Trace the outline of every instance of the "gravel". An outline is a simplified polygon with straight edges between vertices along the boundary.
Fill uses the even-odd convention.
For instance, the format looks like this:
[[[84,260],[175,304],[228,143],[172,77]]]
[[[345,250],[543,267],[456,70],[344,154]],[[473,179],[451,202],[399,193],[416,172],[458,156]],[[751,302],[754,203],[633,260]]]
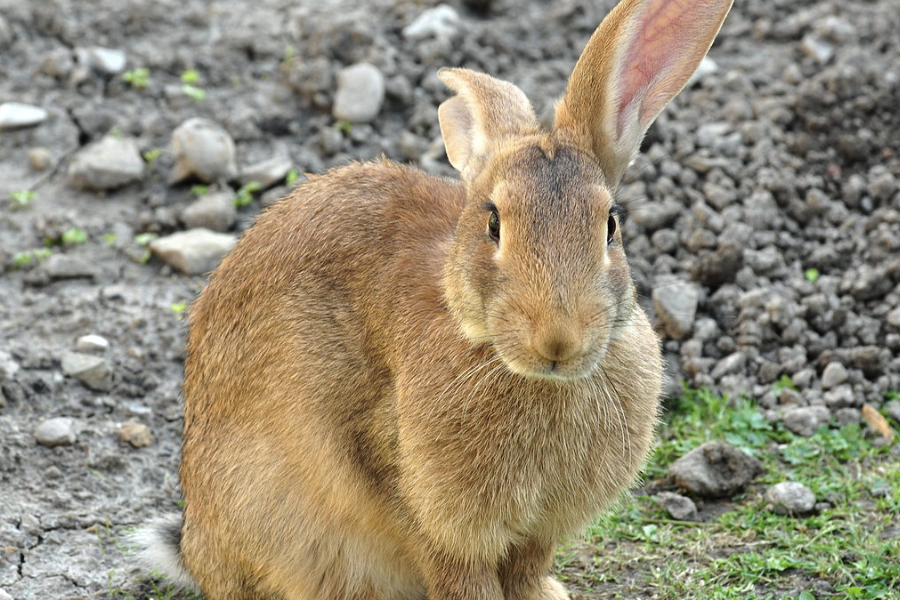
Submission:
[[[0,125],[0,417],[1,546],[17,550],[0,556],[0,587],[18,600],[54,597],[98,597],[143,575],[110,541],[101,555],[93,527],[127,528],[175,508],[185,316],[180,310],[259,211],[286,193],[285,172],[319,173],[352,160],[390,159],[412,163],[435,175],[456,177],[445,158],[435,111],[448,93],[434,76],[440,66],[468,66],[519,84],[546,121],[579,51],[611,3],[558,2],[288,3],[261,0],[249,12],[238,0],[222,0],[213,12],[196,0],[175,4],[53,1],[5,4],[0,13],[1,113],[19,115]],[[893,0],[875,0],[864,7],[825,0],[796,3],[737,2],[709,56],[691,84],[654,124],[615,198],[629,215],[621,227],[639,296],[662,339],[674,392],[680,382],[758,399],[765,414],[800,435],[858,420],[863,401],[900,421],[900,405],[887,394],[900,391],[900,127],[897,114],[900,15]],[[253,181],[272,187],[239,209],[221,196],[203,224],[192,220],[191,204]],[[72,350],[104,362],[110,373],[98,390],[63,372],[62,357]],[[78,423],[77,444],[49,449],[34,442],[38,425],[59,416]],[[136,451],[119,439],[118,426],[130,420],[151,430],[153,443]],[[347,69],[362,65],[358,96],[344,103]],[[181,74],[196,69],[204,99],[186,96]],[[73,227],[86,232],[86,243],[44,246]],[[90,333],[108,340],[107,350],[86,350],[75,341]],[[10,193],[34,189],[27,206],[11,210]],[[84,164],[102,143],[118,148]],[[189,189],[200,181],[211,185],[200,200]],[[148,69],[146,86],[133,79],[139,68]],[[25,266],[21,254],[39,254]]]

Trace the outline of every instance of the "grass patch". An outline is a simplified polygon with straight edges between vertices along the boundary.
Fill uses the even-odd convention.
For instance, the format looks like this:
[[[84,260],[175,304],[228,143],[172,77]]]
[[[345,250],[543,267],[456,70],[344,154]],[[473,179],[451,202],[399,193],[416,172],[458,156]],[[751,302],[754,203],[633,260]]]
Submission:
[[[572,598],[630,598],[820,600],[827,598],[856,598],[864,600],[900,598],[900,464],[889,446],[877,444],[862,425],[824,426],[808,439],[795,435],[778,423],[767,422],[752,399],[728,399],[703,390],[687,390],[675,402],[660,429],[658,446],[644,472],[648,487],[664,487],[667,468],[674,460],[708,440],[726,441],[761,459],[766,471],[739,497],[701,505],[704,523],[674,521],[651,497],[640,490],[590,527],[583,539],[561,548],[555,569],[572,592]],[[817,513],[802,517],[780,516],[768,511],[764,493],[770,485],[786,480],[801,482],[812,490],[821,506]]]

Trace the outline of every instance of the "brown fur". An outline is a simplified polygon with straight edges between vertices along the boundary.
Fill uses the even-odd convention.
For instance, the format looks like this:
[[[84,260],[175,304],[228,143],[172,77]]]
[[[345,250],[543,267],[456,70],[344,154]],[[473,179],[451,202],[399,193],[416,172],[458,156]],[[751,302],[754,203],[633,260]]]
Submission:
[[[604,171],[591,124],[539,132],[521,91],[483,75],[457,69],[440,75],[460,93],[440,118],[451,161],[463,174],[463,182],[440,179],[388,162],[355,164],[315,177],[264,213],[220,266],[192,308],[185,378],[185,430],[180,475],[185,499],[180,560],[209,600],[279,599],[376,600],[560,600],[567,597],[562,585],[547,576],[557,541],[579,530],[633,481],[650,447],[658,409],[662,368],[657,339],[637,303],[619,232],[606,244],[616,176]],[[486,230],[491,205],[500,214],[500,242],[495,245]],[[614,69],[623,62],[589,45],[602,69]]]

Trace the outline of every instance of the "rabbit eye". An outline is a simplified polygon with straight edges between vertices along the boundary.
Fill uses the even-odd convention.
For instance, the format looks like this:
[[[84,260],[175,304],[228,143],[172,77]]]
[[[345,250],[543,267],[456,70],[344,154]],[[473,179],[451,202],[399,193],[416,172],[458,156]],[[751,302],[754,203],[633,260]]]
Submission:
[[[622,211],[622,207],[618,205],[615,205],[610,209],[607,226],[607,244],[610,245],[614,242],[616,233],[618,229],[618,222],[617,217]]]
[[[487,234],[494,243],[499,243],[500,235],[500,222],[497,210],[495,206],[489,207],[490,213],[487,226]]]

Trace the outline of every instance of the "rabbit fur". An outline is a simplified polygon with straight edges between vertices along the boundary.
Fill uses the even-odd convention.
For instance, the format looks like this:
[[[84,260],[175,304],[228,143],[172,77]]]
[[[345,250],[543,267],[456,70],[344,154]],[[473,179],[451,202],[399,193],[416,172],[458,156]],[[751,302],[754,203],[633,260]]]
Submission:
[[[184,432],[180,478],[185,501],[183,515],[161,518],[142,531],[140,542],[174,581],[198,587],[209,600],[281,599],[290,600],[560,600],[568,597],[563,586],[549,575],[555,545],[565,536],[576,534],[633,482],[652,444],[663,371],[658,340],[637,300],[624,252],[614,197],[616,187],[649,125],[686,82],[709,47],[731,5],[730,0],[623,0],[601,24],[576,65],[550,131],[541,131],[527,97],[514,85],[464,69],[442,70],[440,79],[458,93],[440,106],[439,117],[447,153],[462,180],[442,179],[387,161],[354,164],[312,177],[263,214],[220,265],[192,307],[184,388]]]

